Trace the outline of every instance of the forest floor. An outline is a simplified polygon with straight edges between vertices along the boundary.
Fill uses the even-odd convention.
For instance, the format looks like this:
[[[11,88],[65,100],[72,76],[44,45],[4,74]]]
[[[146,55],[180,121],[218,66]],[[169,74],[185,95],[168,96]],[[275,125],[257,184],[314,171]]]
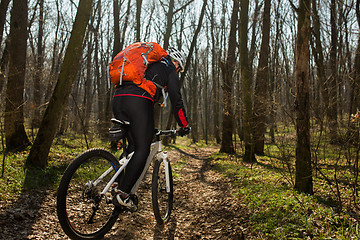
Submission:
[[[147,178],[141,186],[138,193],[140,209],[135,213],[128,213],[121,215],[111,231],[104,238],[109,240],[114,239],[251,239],[251,228],[247,222],[249,215],[246,205],[237,200],[232,193],[231,182],[212,169],[212,164],[209,156],[215,152],[219,151],[218,147],[209,147],[198,149],[194,148],[180,149],[168,151],[169,157],[172,161],[174,176],[174,207],[170,221],[161,228],[156,225],[151,206],[151,189],[150,181],[151,175],[147,173]],[[18,199],[12,201],[0,202],[0,239],[67,239],[58,222],[56,214],[56,190],[28,190],[22,192]],[[180,161],[181,167],[177,167],[176,161]]]

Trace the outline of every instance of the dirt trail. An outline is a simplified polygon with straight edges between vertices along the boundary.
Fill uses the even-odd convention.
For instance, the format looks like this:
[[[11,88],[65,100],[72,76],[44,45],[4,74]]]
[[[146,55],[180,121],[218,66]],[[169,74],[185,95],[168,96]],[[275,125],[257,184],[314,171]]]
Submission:
[[[193,149],[182,151],[172,151],[168,153],[173,163],[180,160],[184,163],[182,169],[172,169],[177,173],[174,182],[174,209],[170,220],[162,229],[156,226],[151,207],[151,195],[150,174],[148,174],[147,179],[141,186],[138,193],[141,208],[138,212],[121,216],[110,232],[103,238],[108,240],[119,239],[244,239],[247,214],[244,206],[232,196],[230,185],[217,173],[212,170],[208,156],[219,149],[212,147],[207,148]],[[7,205],[0,203],[0,239],[67,239],[60,227],[56,215],[55,205],[56,193],[52,191],[34,191],[23,193],[16,202]]]

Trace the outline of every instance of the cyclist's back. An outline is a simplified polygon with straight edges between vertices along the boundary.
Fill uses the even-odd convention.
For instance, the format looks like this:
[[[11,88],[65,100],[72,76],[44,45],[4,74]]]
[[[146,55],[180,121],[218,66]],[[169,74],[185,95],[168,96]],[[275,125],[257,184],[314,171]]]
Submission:
[[[188,123],[180,91],[179,80],[177,73],[183,69],[183,59],[177,50],[175,53],[170,51],[169,56],[158,62],[149,65],[146,71],[146,79],[155,82],[158,87],[154,99],[149,93],[132,82],[124,82],[116,87],[116,91],[113,100],[113,111],[115,118],[131,122],[128,133],[133,140],[134,154],[126,169],[124,179],[118,187],[119,191],[116,197],[120,205],[128,205],[126,202],[129,198],[128,194],[144,169],[147,157],[150,151],[150,147],[154,131],[154,113],[153,104],[159,100],[162,95],[163,86],[168,91],[174,114],[178,124],[183,128],[187,127]]]

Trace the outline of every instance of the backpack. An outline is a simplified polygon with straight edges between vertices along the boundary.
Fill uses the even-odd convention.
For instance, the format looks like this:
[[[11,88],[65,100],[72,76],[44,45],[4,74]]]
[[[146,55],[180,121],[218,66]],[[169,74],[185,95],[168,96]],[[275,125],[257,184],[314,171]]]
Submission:
[[[115,85],[121,85],[123,81],[131,81],[139,87],[145,90],[153,97],[154,97],[157,88],[155,84],[150,80],[145,79],[145,72],[147,68],[148,64],[154,63],[159,61],[167,56],[167,52],[157,43],[153,42],[137,42],[130,45],[124,49],[115,56],[113,60],[110,64],[109,71],[111,82]]]

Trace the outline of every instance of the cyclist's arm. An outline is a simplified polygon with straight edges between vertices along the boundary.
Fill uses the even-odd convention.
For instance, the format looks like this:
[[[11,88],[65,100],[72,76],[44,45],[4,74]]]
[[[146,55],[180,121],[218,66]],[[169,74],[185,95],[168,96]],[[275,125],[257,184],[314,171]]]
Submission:
[[[180,91],[179,80],[178,76],[175,71],[171,71],[169,75],[168,88],[169,97],[171,102],[173,112],[175,116],[175,118],[177,122],[180,127],[187,127],[188,125],[188,120],[184,106],[181,93]]]

